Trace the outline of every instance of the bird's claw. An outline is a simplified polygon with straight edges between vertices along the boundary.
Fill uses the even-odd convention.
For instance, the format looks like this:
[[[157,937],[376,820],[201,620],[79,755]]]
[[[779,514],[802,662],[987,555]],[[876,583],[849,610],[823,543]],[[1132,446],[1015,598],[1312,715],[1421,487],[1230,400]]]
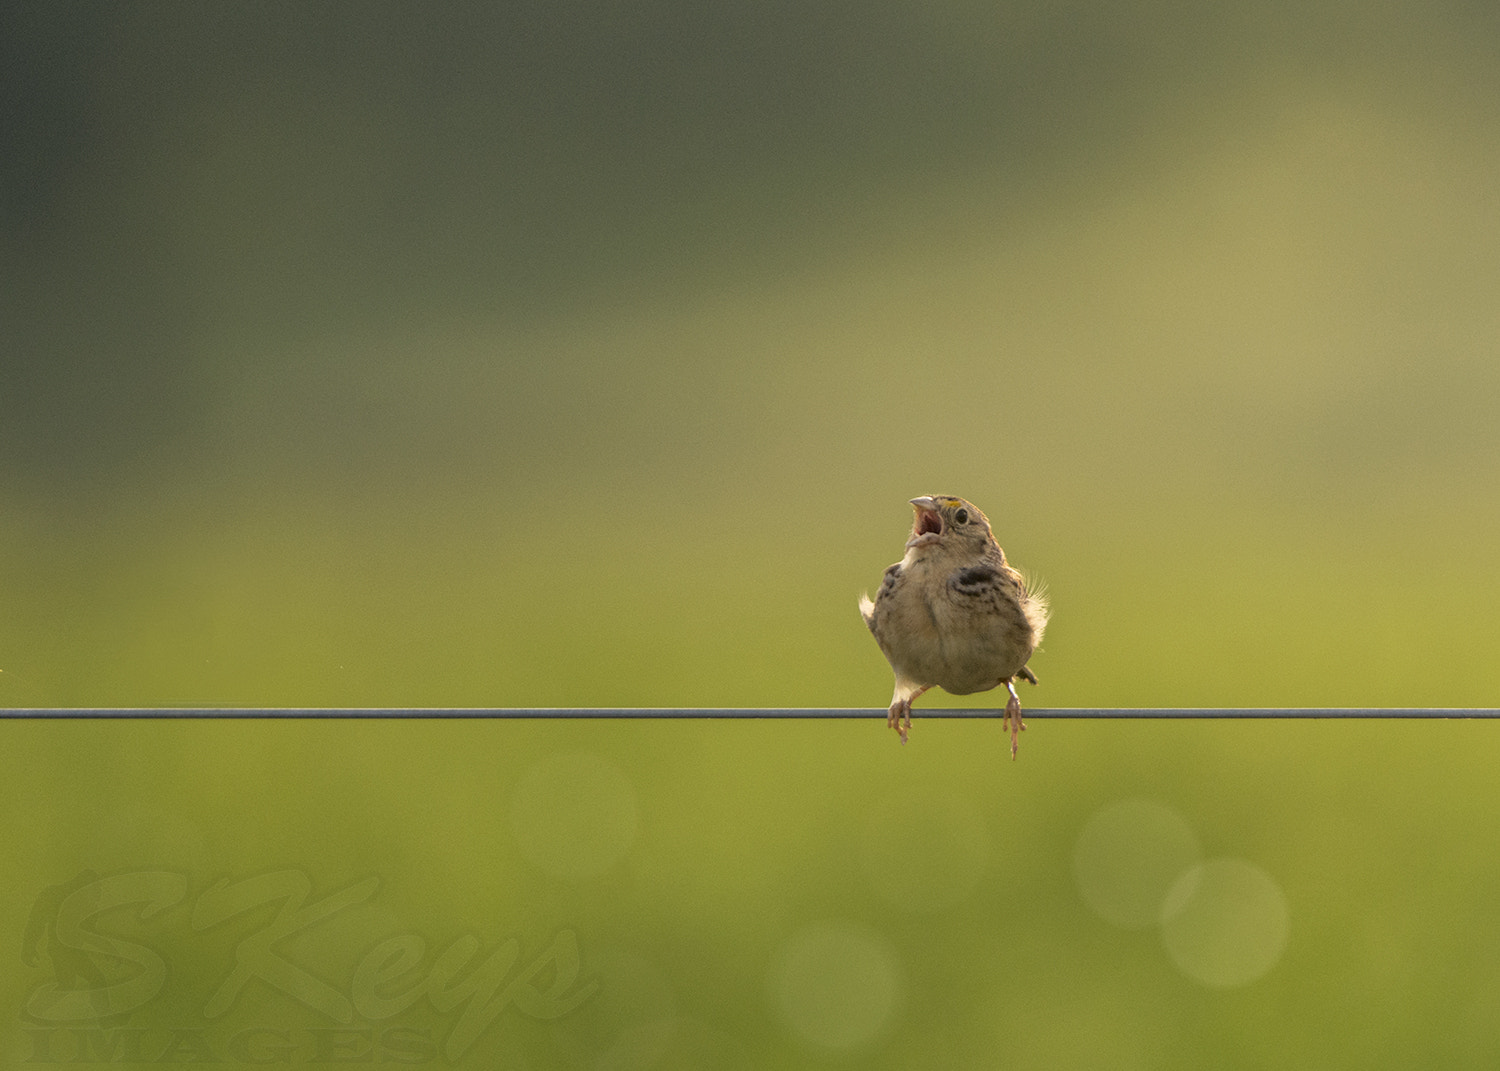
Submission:
[[[907,744],[911,721],[909,701],[903,702],[898,700],[891,705],[888,715],[888,727],[895,729],[899,735],[902,744]]]
[[[888,727],[894,728],[899,733],[902,743],[905,744],[911,727],[911,713],[912,703],[929,689],[931,685],[925,685],[917,688],[909,694],[903,694],[899,690],[892,702],[888,715]]]
[[[1020,701],[1012,682],[1007,682],[1007,686],[1010,696],[1005,708],[1002,725],[1009,729],[1011,738],[1011,750],[1013,762],[1017,758],[1018,750],[1018,736],[1026,727],[1022,718]]]

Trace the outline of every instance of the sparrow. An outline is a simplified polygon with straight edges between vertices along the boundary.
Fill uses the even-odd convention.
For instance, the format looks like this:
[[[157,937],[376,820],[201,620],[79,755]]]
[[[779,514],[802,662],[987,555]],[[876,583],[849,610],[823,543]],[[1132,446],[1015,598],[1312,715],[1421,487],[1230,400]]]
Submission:
[[[907,742],[913,701],[935,685],[954,695],[972,694],[1004,685],[1009,693],[1002,724],[1010,730],[1012,759],[1018,754],[1018,733],[1025,728],[1014,680],[1019,677],[1035,685],[1038,680],[1026,664],[1042,639],[1048,619],[1048,598],[1008,563],[983,512],[963,499],[943,494],[910,499],[916,515],[903,560],[887,568],[875,600],[861,595],[859,606],[863,619],[895,673],[895,688],[887,723]]]

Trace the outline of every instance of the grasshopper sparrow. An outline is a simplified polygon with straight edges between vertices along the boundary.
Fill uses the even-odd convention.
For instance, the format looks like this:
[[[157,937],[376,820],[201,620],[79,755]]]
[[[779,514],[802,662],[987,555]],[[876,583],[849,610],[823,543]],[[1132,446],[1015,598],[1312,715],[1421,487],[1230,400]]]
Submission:
[[[1038,681],[1025,664],[1040,642],[1049,615],[1045,595],[1029,589],[1026,579],[1008,564],[982,512],[964,500],[950,495],[913,498],[916,520],[902,560],[888,568],[874,602],[864,595],[859,600],[861,614],[895,673],[895,690],[887,721],[905,744],[910,726],[911,702],[934,685],[961,696],[1005,685],[1009,692],[1003,723],[1010,729],[1013,760],[1018,750],[1018,733],[1025,728],[1013,678]]]

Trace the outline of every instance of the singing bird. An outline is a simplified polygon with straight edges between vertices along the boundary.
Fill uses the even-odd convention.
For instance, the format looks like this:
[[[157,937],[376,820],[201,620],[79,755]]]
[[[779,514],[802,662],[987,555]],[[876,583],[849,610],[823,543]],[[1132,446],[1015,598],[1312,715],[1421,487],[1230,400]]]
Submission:
[[[1018,752],[1018,733],[1025,728],[1014,680],[1038,681],[1026,664],[1041,641],[1048,618],[1047,597],[1007,562],[984,513],[963,499],[945,494],[911,499],[916,518],[901,561],[888,567],[873,603],[866,594],[859,599],[860,613],[895,673],[895,689],[887,720],[905,744],[910,727],[911,703],[934,685],[959,696],[1005,685],[1009,693],[1003,724],[1010,730],[1012,759]]]

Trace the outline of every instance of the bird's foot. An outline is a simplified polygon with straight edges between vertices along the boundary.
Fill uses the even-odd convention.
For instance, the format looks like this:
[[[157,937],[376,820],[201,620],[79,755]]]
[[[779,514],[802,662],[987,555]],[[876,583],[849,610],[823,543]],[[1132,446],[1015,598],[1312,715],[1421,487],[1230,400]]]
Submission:
[[[899,733],[902,744],[906,744],[911,726],[911,708],[912,702],[926,692],[931,685],[918,688],[910,694],[903,696],[899,691],[893,700],[888,712],[888,727],[895,729]]]
[[[1018,734],[1026,728],[1021,713],[1021,706],[1018,695],[1015,690],[1013,682],[1007,680],[1006,684],[1010,697],[1006,704],[1002,726],[1009,728],[1011,739],[1011,749],[1013,762],[1016,758],[1018,751]]]
[[[897,699],[890,705],[888,716],[888,727],[896,730],[899,735],[902,744],[907,743],[910,726],[910,699]]]

